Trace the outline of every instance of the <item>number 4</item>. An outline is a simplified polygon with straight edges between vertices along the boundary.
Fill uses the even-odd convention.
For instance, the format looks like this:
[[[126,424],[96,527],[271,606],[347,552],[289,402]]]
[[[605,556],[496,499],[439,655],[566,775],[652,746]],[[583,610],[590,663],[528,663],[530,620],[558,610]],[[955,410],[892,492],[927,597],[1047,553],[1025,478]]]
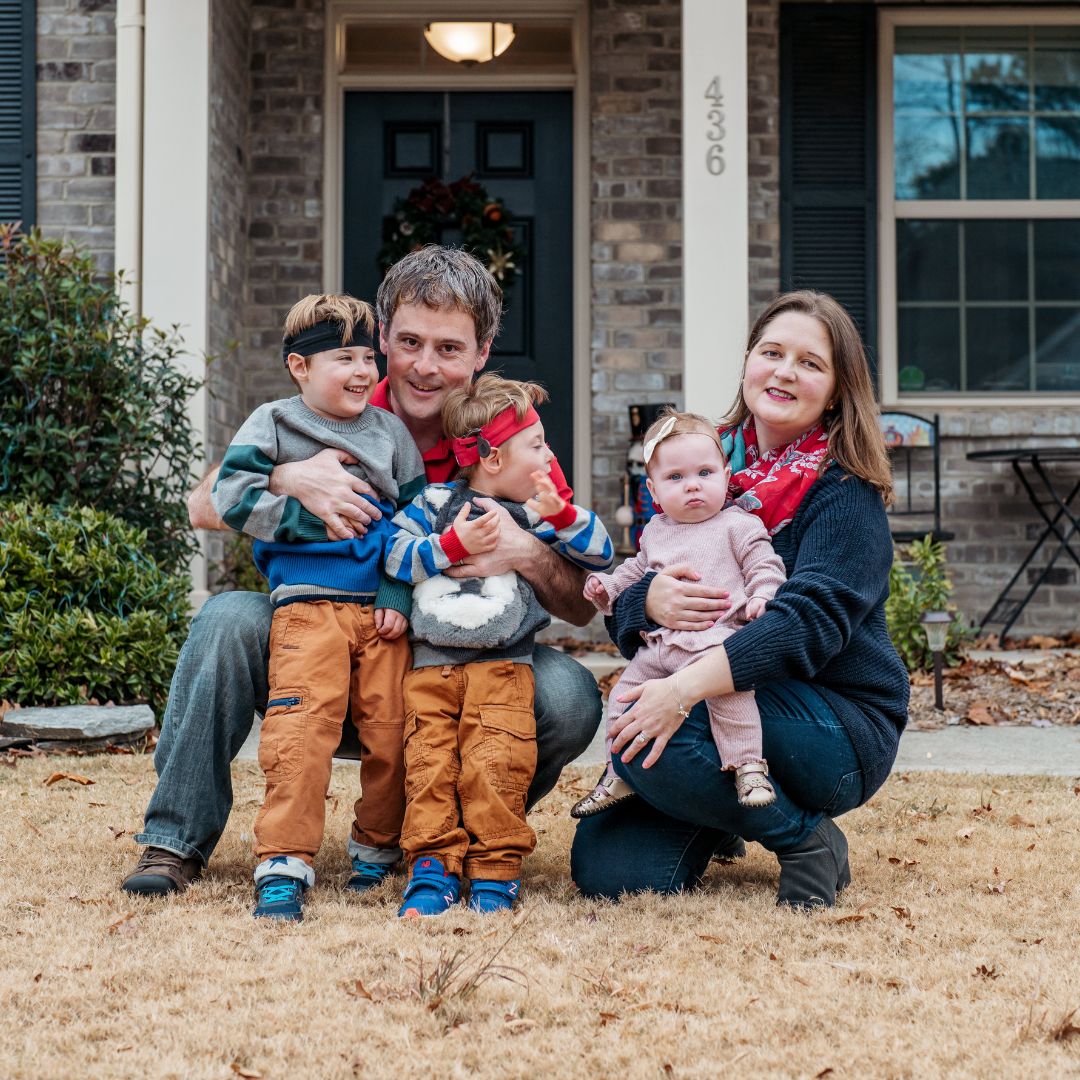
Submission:
[[[712,100],[717,107],[722,104],[722,96],[719,76],[714,76],[708,85],[704,95],[706,99]]]

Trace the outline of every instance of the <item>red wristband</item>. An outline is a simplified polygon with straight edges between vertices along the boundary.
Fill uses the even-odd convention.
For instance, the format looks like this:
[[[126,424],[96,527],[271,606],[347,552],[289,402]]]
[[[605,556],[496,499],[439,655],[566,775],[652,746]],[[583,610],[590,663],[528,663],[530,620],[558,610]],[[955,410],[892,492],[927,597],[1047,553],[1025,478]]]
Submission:
[[[566,503],[564,507],[558,514],[543,518],[557,530],[563,529],[573,524],[576,519],[577,513],[575,506],[570,503]]]
[[[448,531],[438,538],[443,551],[452,563],[460,562],[467,558],[470,553],[462,543],[455,530],[452,526]]]

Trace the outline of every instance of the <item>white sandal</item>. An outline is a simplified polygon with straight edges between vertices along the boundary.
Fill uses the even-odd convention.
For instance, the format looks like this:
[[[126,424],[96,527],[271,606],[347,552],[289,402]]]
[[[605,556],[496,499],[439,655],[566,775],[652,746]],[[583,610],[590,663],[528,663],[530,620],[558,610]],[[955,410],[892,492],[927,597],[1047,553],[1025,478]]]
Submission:
[[[591,793],[576,803],[570,810],[570,815],[575,818],[585,818],[609,809],[636,796],[634,790],[623,780],[617,776],[605,774]]]

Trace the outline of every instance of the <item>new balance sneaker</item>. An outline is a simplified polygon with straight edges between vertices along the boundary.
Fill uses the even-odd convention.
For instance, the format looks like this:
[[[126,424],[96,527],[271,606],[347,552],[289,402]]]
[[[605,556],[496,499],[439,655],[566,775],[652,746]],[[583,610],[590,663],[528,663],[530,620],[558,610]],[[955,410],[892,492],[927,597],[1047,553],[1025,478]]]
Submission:
[[[414,866],[410,880],[405,890],[402,904],[398,912],[399,918],[413,918],[443,914],[460,901],[460,880],[458,875],[447,872],[440,860],[433,857],[425,857],[418,860]]]
[[[360,893],[366,892],[377,887],[391,875],[394,864],[388,863],[377,863],[362,860],[359,856],[354,856],[351,861],[352,869],[352,874],[346,885],[347,889]]]
[[[485,880],[472,880],[471,891],[468,903],[468,910],[483,914],[487,914],[511,909],[519,895],[521,884],[520,880],[503,881]]]
[[[264,877],[256,883],[256,906],[253,913],[255,918],[266,918],[292,922],[302,921],[305,883],[297,878],[272,875]]]
[[[148,846],[143,851],[133,872],[124,879],[121,885],[122,891],[140,895],[166,895],[173,892],[181,893],[201,874],[202,864],[198,858],[187,858],[166,849]]]

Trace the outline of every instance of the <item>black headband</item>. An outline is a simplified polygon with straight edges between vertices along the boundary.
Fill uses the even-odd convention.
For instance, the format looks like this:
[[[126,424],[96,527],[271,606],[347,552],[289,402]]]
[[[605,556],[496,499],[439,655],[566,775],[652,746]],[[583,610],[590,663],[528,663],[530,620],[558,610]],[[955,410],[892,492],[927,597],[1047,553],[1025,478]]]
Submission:
[[[341,348],[360,347],[374,348],[373,338],[361,324],[355,325],[350,339],[345,340],[341,322],[325,320],[303,330],[291,337],[285,336],[282,345],[282,356],[285,363],[292,352],[307,357],[323,351]]]

